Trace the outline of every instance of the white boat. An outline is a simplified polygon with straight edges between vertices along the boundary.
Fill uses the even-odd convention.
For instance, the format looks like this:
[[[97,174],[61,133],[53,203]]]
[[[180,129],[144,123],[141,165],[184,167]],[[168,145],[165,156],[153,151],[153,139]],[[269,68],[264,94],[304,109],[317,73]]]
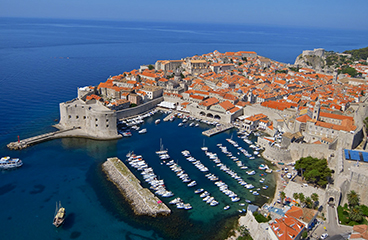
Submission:
[[[183,123],[182,122],[178,124],[179,127],[183,126]]]
[[[170,201],[169,204],[176,204],[182,201],[179,197],[177,198],[176,198]]]
[[[231,207],[228,205],[224,207],[224,210],[227,210]]]
[[[184,209],[187,210],[192,209],[192,207],[189,203],[185,203],[187,204],[184,204]]]
[[[2,157],[0,161],[0,169],[10,169],[20,167],[24,164],[23,163],[19,158],[11,158],[8,156],[4,157]]]
[[[206,147],[205,146],[205,140],[203,140],[203,148],[202,146],[201,150],[206,151],[209,149]]]
[[[155,122],[155,124],[159,124],[160,123],[160,119],[157,119]]]
[[[143,134],[147,132],[147,129],[145,128],[138,131],[139,134]]]
[[[187,185],[188,187],[192,187],[196,185],[197,185],[196,181],[193,181],[188,184]]]
[[[194,191],[196,194],[201,193],[205,190],[202,188],[200,189],[198,189]]]

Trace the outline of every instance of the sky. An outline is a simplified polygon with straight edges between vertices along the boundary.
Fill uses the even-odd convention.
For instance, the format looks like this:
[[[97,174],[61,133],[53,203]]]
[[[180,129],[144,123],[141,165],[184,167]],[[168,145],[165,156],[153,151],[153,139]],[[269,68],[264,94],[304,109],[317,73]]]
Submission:
[[[0,17],[20,17],[45,18],[78,19],[140,21],[173,22],[216,23],[232,23],[250,25],[287,26],[306,27],[368,30],[368,0],[251,0],[179,0],[64,0],[0,0]]]

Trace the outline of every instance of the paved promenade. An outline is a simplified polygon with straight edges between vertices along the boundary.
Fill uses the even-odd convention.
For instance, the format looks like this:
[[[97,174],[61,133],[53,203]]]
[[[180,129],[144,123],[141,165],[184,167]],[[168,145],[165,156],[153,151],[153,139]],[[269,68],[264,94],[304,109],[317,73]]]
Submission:
[[[167,215],[171,213],[171,210],[157,197],[148,189],[141,186],[139,180],[135,176],[127,167],[122,161],[115,157],[113,158],[108,158],[106,162],[104,162],[102,166],[103,170],[108,176],[111,181],[119,188],[125,197],[131,205],[134,211],[138,215],[146,215],[155,217],[160,214],[163,215]]]
[[[226,123],[228,124],[223,124],[210,129],[203,132],[201,133],[204,135],[210,137],[214,135],[225,131],[230,129],[234,127],[231,123]]]

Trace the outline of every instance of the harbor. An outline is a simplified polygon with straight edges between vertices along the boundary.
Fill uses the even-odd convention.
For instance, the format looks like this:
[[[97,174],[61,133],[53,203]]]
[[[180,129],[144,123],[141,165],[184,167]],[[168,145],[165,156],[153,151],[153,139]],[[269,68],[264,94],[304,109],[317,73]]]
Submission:
[[[116,158],[108,158],[107,161],[102,164],[103,171],[107,174],[108,178],[120,189],[124,196],[130,203],[134,211],[138,215],[146,215],[154,217],[158,215],[167,215],[171,213],[171,210],[157,197],[148,189],[144,188],[140,185],[140,182],[121,160],[115,157]]]

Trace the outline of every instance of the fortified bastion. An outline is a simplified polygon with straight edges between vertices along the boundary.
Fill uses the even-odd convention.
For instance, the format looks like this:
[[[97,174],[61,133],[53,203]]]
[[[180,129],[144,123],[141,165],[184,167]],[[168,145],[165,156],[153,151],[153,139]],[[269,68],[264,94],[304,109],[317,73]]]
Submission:
[[[60,121],[55,127],[62,129],[75,128],[79,128],[79,131],[74,135],[77,137],[84,137],[98,139],[114,139],[121,138],[117,131],[117,115],[115,111],[111,110],[105,106],[100,102],[93,99],[88,101],[84,101],[79,98],[77,98],[70,101],[64,102],[59,104],[60,112]]]

